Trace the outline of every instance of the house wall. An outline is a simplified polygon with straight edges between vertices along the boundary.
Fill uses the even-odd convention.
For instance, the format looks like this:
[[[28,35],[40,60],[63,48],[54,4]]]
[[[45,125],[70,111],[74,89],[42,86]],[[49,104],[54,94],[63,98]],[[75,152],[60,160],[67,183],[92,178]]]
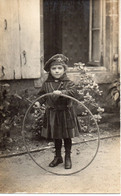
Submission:
[[[106,35],[105,39],[106,43],[105,54],[105,60],[107,68],[109,68],[109,71],[105,71],[107,70],[103,68],[90,68],[90,72],[94,75],[94,80],[98,83],[99,83],[101,87],[104,92],[104,97],[106,97],[106,93],[108,88],[109,83],[112,82],[113,77],[117,74],[117,69],[120,70],[118,61],[117,56],[118,52],[118,31],[119,27],[118,22],[118,5],[119,1],[117,0],[106,0],[106,26],[105,31]],[[9,80],[5,81],[7,80],[0,81],[0,84],[7,83],[9,83],[11,88],[11,93],[15,93],[16,92],[21,95],[27,88],[28,90],[30,95],[32,94],[36,94],[41,86],[46,74],[43,73],[43,62],[44,64],[43,55],[44,51],[43,44],[42,39],[43,41],[43,4],[42,0],[40,2],[40,37],[41,41],[40,46],[41,44],[40,53],[41,73],[41,77],[38,79],[33,79]],[[79,78],[79,72],[70,70],[68,73],[69,77],[75,82],[78,82]],[[108,105],[110,108],[110,104],[109,106],[105,101],[105,105]]]

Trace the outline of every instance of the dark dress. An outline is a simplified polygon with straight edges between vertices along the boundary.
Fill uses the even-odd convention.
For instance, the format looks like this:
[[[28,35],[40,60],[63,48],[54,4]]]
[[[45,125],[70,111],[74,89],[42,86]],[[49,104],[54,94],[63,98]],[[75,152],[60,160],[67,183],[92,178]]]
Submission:
[[[79,136],[79,132],[81,131],[80,125],[77,118],[73,105],[73,101],[71,99],[63,97],[59,95],[53,95],[55,94],[48,96],[40,100],[40,103],[45,103],[46,107],[43,124],[42,133],[41,135],[46,138],[60,139],[71,138]],[[66,74],[65,74],[58,80],[57,80],[50,75],[49,75],[47,80],[44,82],[42,87],[38,95],[40,95],[52,92],[55,90],[60,90],[64,94],[74,97],[78,94],[74,83],[68,78]]]

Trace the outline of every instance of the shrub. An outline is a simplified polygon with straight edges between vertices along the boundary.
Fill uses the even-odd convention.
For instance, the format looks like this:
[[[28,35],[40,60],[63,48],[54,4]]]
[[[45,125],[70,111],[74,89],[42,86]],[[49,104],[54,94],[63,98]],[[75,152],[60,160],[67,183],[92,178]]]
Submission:
[[[28,107],[28,101],[25,99],[21,99],[23,98],[16,94],[15,95],[11,94],[10,89],[10,85],[6,83],[7,84],[0,84],[0,126],[0,147],[5,147],[7,142],[8,141],[12,141],[11,137],[10,139],[11,134],[11,130],[13,126],[16,126],[21,125],[22,121],[25,111]],[[25,97],[24,93],[23,96]]]
[[[80,99],[85,106],[87,106],[87,108],[95,115],[93,115],[97,121],[98,122],[100,122],[102,113],[104,112],[104,108],[101,108],[98,102],[100,101],[98,101],[101,96],[103,92],[99,89],[99,85],[95,82],[91,74],[89,74],[88,69],[83,63],[79,62],[80,63],[76,63],[75,65],[80,73],[80,80],[77,85],[78,86],[78,90],[80,97]],[[82,108],[81,109],[81,116],[80,121],[82,129],[85,132],[89,132],[91,124],[91,122],[93,125],[94,121],[92,123],[92,117],[90,115],[87,111]]]
[[[108,98],[112,100],[114,106],[115,105],[117,106],[115,107],[120,107],[120,78],[119,77],[115,79],[110,85],[108,91]]]
[[[33,110],[34,108],[32,116],[33,118],[33,123],[31,128],[32,130],[32,134],[33,138],[38,140],[39,139],[41,138],[41,134],[43,123],[43,119],[45,111],[45,109],[44,105],[42,106],[39,105],[41,104],[37,101],[33,106]]]

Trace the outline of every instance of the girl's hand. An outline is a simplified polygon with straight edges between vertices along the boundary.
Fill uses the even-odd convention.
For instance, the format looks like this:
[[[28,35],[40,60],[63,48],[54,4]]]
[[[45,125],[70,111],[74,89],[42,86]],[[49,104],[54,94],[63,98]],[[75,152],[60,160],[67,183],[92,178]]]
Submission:
[[[53,90],[53,93],[59,95],[63,93],[59,90],[55,90],[54,92]]]

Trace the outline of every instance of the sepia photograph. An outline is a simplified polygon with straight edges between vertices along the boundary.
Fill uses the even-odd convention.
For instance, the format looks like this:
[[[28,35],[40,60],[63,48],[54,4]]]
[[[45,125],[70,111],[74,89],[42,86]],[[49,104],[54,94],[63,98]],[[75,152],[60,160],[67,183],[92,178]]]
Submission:
[[[120,39],[121,35],[121,0],[0,0],[0,194],[108,194],[121,194],[120,173],[120,103],[120,63],[121,43]]]

